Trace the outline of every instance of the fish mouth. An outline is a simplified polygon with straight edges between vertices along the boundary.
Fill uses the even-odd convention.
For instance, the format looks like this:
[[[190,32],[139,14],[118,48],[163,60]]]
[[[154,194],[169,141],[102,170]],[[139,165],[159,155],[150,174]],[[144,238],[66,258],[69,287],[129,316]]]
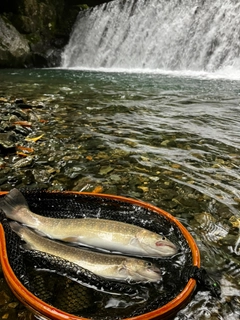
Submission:
[[[175,245],[172,243],[166,243],[159,241],[157,243],[156,241],[156,246],[161,247],[168,247],[174,249],[176,252],[178,250],[176,246],[177,245]]]
[[[167,244],[167,246],[173,249],[174,249],[175,252],[179,251],[178,250],[177,246],[173,244]]]
[[[152,269],[149,271],[151,271],[158,275],[161,275],[161,271],[156,267],[156,269]]]
[[[154,282],[156,281],[157,282],[161,280],[162,279],[162,275],[160,271],[161,270],[150,270],[152,271],[152,275],[150,276],[149,274],[149,279],[152,279],[149,281],[154,281]]]
[[[147,269],[148,271],[149,272],[153,274],[158,275],[158,276],[162,274],[162,273],[159,267],[155,266],[151,266],[153,267]]]

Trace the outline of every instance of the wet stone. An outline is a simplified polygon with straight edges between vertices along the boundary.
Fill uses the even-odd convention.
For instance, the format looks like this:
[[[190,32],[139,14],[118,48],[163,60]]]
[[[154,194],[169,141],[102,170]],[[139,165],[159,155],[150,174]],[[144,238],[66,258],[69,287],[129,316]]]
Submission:
[[[26,136],[30,134],[32,130],[30,128],[19,126],[21,125],[16,125],[15,128],[14,132],[15,130],[15,132],[23,135]]]
[[[20,304],[17,302],[12,302],[8,304],[8,307],[14,309]]]
[[[7,304],[11,299],[7,294],[6,292],[2,290],[1,292],[0,290],[0,306]]]
[[[197,203],[198,202],[194,199],[186,198],[180,198],[179,195],[176,199],[175,197],[175,201],[186,207],[196,207]]]
[[[1,177],[0,175],[0,184],[1,186],[8,181],[8,180],[7,176],[6,176]]]
[[[120,182],[121,181],[121,177],[119,175],[115,174],[111,174],[110,177],[110,179],[116,182]]]
[[[22,179],[22,183],[28,185],[29,185],[35,181],[35,178],[32,172],[32,170],[26,170],[24,173],[24,175]]]
[[[13,109],[11,112],[11,117],[10,115],[9,121],[14,121],[13,120],[12,116],[13,118],[14,116],[18,119],[15,120],[28,120],[28,116],[26,112],[24,112],[20,109]],[[12,120],[10,119],[12,118]]]
[[[110,166],[105,166],[101,168],[99,172],[100,175],[105,175],[113,171],[115,169]]]
[[[17,107],[21,108],[22,109],[31,109],[34,107],[32,105],[24,103],[24,102],[20,103],[17,103]]]
[[[5,102],[5,103],[8,102],[8,99],[4,98],[5,97],[0,97],[0,103]]]
[[[14,132],[11,132],[7,133],[0,133],[0,147],[4,147],[2,148],[7,149],[14,148],[16,144],[15,142],[16,140],[16,136]]]
[[[18,318],[17,313],[18,312],[14,309],[9,308],[6,313],[3,314],[1,318],[7,320],[16,320]]]
[[[177,196],[177,192],[173,190],[165,189],[160,189],[159,191],[159,195],[162,200],[171,200]]]
[[[29,156],[23,159],[18,160],[16,163],[14,163],[13,167],[16,168],[22,168],[28,166],[30,166],[31,165],[33,161],[33,157]]]
[[[16,99],[15,100],[15,104],[20,104],[24,103],[24,100],[22,98],[18,98]]]

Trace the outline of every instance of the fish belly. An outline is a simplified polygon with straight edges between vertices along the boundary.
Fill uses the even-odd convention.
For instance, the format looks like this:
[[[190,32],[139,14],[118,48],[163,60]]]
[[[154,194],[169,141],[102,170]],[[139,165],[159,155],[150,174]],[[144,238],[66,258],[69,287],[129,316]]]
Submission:
[[[107,229],[110,228],[111,224],[108,226],[105,221],[103,224],[100,220],[99,224],[96,228],[96,222],[91,227],[91,221],[84,219],[80,221],[66,219],[65,221],[63,220],[54,222],[50,227],[48,224],[43,224],[39,227],[37,231],[46,235],[51,238],[87,246],[98,248],[105,250],[128,253],[139,254],[144,254],[144,250],[140,246],[134,234],[128,230],[123,230],[123,232],[115,232],[115,230]]]

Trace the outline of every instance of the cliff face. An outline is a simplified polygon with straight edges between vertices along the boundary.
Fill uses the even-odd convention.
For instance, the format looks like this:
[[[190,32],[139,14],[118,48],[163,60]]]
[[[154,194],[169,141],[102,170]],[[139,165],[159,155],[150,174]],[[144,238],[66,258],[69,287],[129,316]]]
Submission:
[[[78,13],[86,5],[82,5],[76,0],[6,0],[1,2],[0,7],[0,68],[46,67],[51,67],[58,66],[60,62],[60,56],[62,48],[67,44],[69,37],[72,28]],[[87,3],[92,5],[105,1],[94,1],[92,0]]]

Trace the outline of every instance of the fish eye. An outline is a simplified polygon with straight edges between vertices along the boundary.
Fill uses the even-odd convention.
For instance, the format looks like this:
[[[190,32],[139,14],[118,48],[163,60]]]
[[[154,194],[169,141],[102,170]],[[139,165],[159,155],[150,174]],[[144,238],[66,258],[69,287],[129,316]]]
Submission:
[[[162,240],[166,240],[166,237],[164,236],[162,236]]]
[[[146,262],[146,267],[152,267],[152,263],[150,262]]]

